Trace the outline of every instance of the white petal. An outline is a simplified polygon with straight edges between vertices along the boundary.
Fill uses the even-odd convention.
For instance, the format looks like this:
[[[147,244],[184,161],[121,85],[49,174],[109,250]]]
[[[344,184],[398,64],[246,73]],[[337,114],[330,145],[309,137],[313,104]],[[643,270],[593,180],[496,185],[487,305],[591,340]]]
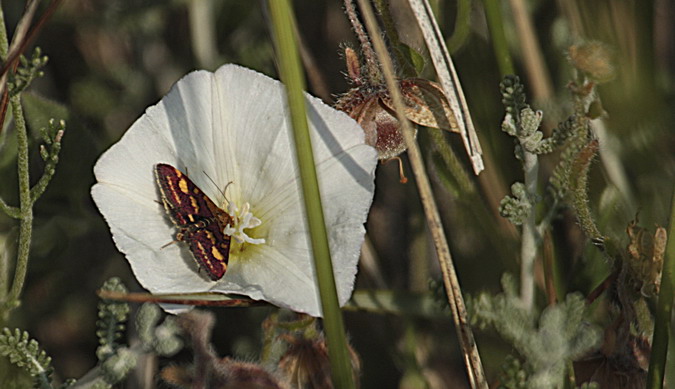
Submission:
[[[176,229],[170,222],[162,206],[157,203],[160,199],[153,171],[154,165],[161,162],[168,163],[184,171],[189,169],[191,178],[207,195],[218,194],[217,190],[203,172],[215,173],[212,149],[203,146],[212,144],[209,131],[205,132],[199,129],[211,126],[210,99],[199,94],[213,89],[213,73],[201,71],[191,73],[178,82],[158,104],[149,108],[143,116],[137,120],[121,139],[101,156],[93,170],[99,183],[92,188],[92,195],[100,210],[110,225],[114,240],[119,250],[125,254],[137,278],[142,285],[154,293],[191,292],[205,291],[212,284],[198,268],[192,255],[183,243],[177,243],[161,248],[174,239]]]
[[[267,241],[257,249],[260,257],[248,260],[245,267],[233,259],[226,275],[213,290],[229,293],[238,293],[317,316],[321,313],[302,200],[300,196],[298,178],[294,160],[290,127],[285,111],[271,112],[272,106],[267,99],[279,104],[284,93],[279,82],[267,79],[271,85],[255,85],[268,91],[266,99],[258,96],[257,103],[268,108],[263,116],[254,105],[251,116],[236,116],[234,120],[246,118],[247,122],[233,126],[239,133],[229,135],[248,144],[233,151],[241,180],[234,179],[233,201],[249,201],[252,206],[252,213],[263,221],[255,231]],[[308,103],[313,145],[319,176],[326,221],[340,303],[344,304],[351,295],[361,244],[363,240],[365,223],[373,192],[373,173],[376,162],[376,151],[365,144],[363,132],[359,126],[344,114],[326,106],[317,99],[309,97]],[[232,258],[238,258],[238,253],[231,253]],[[226,144],[224,140],[215,144]],[[250,153],[258,148],[262,151]],[[229,103],[222,106],[232,107]]]
[[[162,247],[171,242],[175,233],[175,228],[165,219],[161,217],[162,207],[153,200],[138,196],[119,187],[98,183],[92,189],[92,195],[111,228],[114,240],[118,248],[125,253],[135,275],[141,284],[152,292],[157,293],[188,292],[204,291],[211,283],[198,273],[196,264],[190,252],[181,248],[178,243]]]
[[[280,83],[257,73],[234,65],[225,65],[214,74],[202,71],[191,73],[178,82],[159,104],[150,108],[127,132],[118,143],[103,154],[94,170],[99,183],[92,188],[92,195],[109,224],[118,248],[124,252],[141,284],[153,292],[193,292],[209,290],[242,294],[313,315],[320,315],[320,307],[298,179],[284,92]],[[377,157],[375,150],[365,145],[361,128],[345,114],[328,107],[315,98],[307,97],[313,144],[340,301],[344,303],[350,297],[364,231],[363,227],[374,190],[373,175]],[[230,265],[223,279],[214,283],[198,273],[192,255],[182,242],[160,249],[174,237],[175,231],[162,209],[152,171],[154,165],[160,162],[169,163],[189,174],[191,180],[219,205],[226,205],[220,190],[233,181],[226,194],[231,203],[228,211],[237,204],[251,203],[251,213],[263,223],[258,228],[245,230],[252,239],[266,239],[261,245],[244,244],[242,253],[234,249],[230,254]]]

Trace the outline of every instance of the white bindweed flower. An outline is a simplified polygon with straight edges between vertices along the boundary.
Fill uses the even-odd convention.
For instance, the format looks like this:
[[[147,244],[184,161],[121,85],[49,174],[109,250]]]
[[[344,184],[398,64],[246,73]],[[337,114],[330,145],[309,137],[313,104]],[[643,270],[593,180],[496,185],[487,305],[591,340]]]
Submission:
[[[233,202],[227,205],[227,210],[229,215],[232,219],[232,225],[228,224],[227,225],[224,230],[225,234],[230,236],[236,240],[236,242],[241,243],[261,244],[265,243],[265,238],[256,239],[249,237],[243,230],[247,228],[254,228],[262,224],[262,221],[254,216],[250,211],[250,205],[247,201],[243,206],[241,213]]]
[[[116,245],[126,256],[136,277],[143,286],[154,293],[174,293],[215,292],[241,294],[315,316],[321,315],[321,311],[291,132],[283,86],[278,82],[256,72],[234,65],[226,65],[214,72],[196,71],[179,80],[167,95],[134,123],[121,139],[101,156],[94,169],[98,183],[92,188],[92,196],[109,225]],[[374,192],[373,178],[377,155],[373,148],[365,144],[363,132],[356,122],[343,113],[330,108],[315,98],[307,96],[308,117],[340,304],[344,304],[351,296],[367,216]],[[166,245],[179,237],[178,230],[163,207],[159,189],[153,172],[157,164],[169,164],[182,172],[230,218],[221,232],[231,240],[228,268],[223,277],[213,282],[197,264],[186,242]]]

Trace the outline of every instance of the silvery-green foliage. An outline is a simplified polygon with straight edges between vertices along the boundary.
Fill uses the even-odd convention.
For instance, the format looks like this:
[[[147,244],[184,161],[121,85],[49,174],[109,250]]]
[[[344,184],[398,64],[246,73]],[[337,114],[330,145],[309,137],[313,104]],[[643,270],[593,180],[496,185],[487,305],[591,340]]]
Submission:
[[[517,358],[511,355],[507,355],[505,361],[502,365],[502,373],[500,376],[501,383],[498,389],[526,389],[527,387],[528,372],[522,362]]]
[[[104,300],[99,303],[99,309],[97,325],[98,329],[96,333],[99,340],[100,345],[97,350],[97,356],[100,360],[104,360],[115,353],[118,346],[117,341],[122,338],[128,316],[130,310],[129,305],[125,302],[108,300]],[[126,293],[126,288],[121,282],[119,278],[112,278],[104,283],[102,290],[115,292]]]
[[[27,332],[16,329],[13,331],[4,327],[0,335],[0,356],[7,357],[12,364],[27,371],[35,380],[35,388],[51,388],[50,382],[53,370],[51,366],[51,358],[40,347],[38,343],[35,339],[31,339]]]
[[[501,216],[506,218],[514,224],[517,225],[521,225],[529,215],[534,201],[527,196],[525,185],[521,182],[516,182],[511,187],[511,189],[513,196],[506,196],[501,200],[499,210]]]
[[[584,321],[586,311],[586,303],[580,294],[569,294],[564,301],[548,307],[539,315],[524,308],[517,293],[515,282],[511,276],[505,275],[502,281],[504,292],[495,296],[484,293],[474,300],[472,306],[474,320],[483,327],[492,327],[507,341],[513,346],[524,359],[526,368],[530,373],[527,380],[526,388],[562,388],[567,364],[571,361],[582,356],[599,345],[601,340],[601,329]]]
[[[164,356],[170,356],[174,354],[183,347],[183,342],[179,336],[180,329],[173,316],[166,317],[163,322],[159,324],[162,314],[160,309],[156,304],[146,303],[140,307],[136,317],[136,325],[138,336],[141,341],[143,349],[147,351],[153,351],[159,355]]]
[[[543,132],[539,130],[543,116],[543,112],[534,110],[527,104],[523,86],[517,76],[507,76],[500,85],[502,94],[502,102],[505,106],[506,114],[501,125],[502,131],[518,139],[516,150],[516,157],[522,161],[523,150],[535,154],[545,154],[550,153],[556,149],[562,147],[573,134],[575,129],[576,118],[572,117],[555,128],[550,137],[544,138]]]

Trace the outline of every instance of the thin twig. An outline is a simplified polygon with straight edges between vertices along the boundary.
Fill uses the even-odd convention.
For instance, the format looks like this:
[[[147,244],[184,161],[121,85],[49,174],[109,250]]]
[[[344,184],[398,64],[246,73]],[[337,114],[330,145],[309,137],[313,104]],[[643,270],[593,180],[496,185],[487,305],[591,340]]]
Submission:
[[[33,41],[42,28],[58,7],[62,0],[53,0],[32,29],[26,33],[21,25],[26,15],[23,16],[15,32],[9,52],[9,56],[0,69],[0,74],[5,74],[13,63],[19,60],[20,55],[24,52],[26,47]],[[32,2],[26,7],[36,7],[40,0],[28,0]],[[18,40],[18,42],[15,50],[12,49],[17,38],[23,38],[25,35],[25,39]],[[34,13],[36,9],[30,9],[28,10]],[[27,19],[26,27],[30,24]],[[19,27],[22,27],[22,31],[19,31]],[[30,15],[31,21],[33,15]],[[33,6],[33,2],[36,4]]]
[[[0,94],[4,94],[6,92],[8,76],[8,72],[10,68],[14,68],[22,52],[20,49],[26,46],[22,43],[25,41],[24,37],[26,36],[39,2],[38,0],[28,0],[25,11],[16,27],[12,41],[9,47],[7,58],[0,72]]]
[[[19,219],[20,217],[20,209],[16,207],[8,205],[4,200],[4,199],[0,198],[0,210],[1,210],[7,215],[15,219]]]
[[[2,130],[2,123],[4,123],[8,104],[8,88],[6,88],[8,70],[16,68],[20,57],[24,50],[34,39],[47,21],[57,9],[62,0],[55,0],[51,2],[46,10],[35,25],[30,31],[26,32],[38,4],[39,0],[30,0],[26,7],[27,10],[17,26],[11,45],[7,51],[3,46],[3,54],[2,59],[5,61],[0,69],[0,94],[2,97],[0,100],[0,133]],[[2,28],[5,29],[4,18],[3,14]],[[5,34],[4,40],[7,41],[6,30],[2,32]]]
[[[354,5],[353,0],[344,0],[345,11],[356,34],[360,42],[362,54],[366,62],[366,70],[370,81],[378,83],[381,81],[381,77],[380,66],[376,54],[366,33],[363,28],[363,26],[359,20]]]
[[[433,198],[429,181],[425,172],[424,163],[418,146],[413,135],[413,129],[404,114],[404,103],[394,75],[393,65],[387,51],[374,17],[372,9],[367,0],[359,0],[359,5],[364,17],[368,31],[380,60],[390,94],[394,102],[398,119],[402,126],[404,135],[413,172],[415,176],[428,224],[439,259],[450,307],[467,368],[470,383],[473,388],[489,388],[487,383],[466,311],[463,299],[438,210]]]

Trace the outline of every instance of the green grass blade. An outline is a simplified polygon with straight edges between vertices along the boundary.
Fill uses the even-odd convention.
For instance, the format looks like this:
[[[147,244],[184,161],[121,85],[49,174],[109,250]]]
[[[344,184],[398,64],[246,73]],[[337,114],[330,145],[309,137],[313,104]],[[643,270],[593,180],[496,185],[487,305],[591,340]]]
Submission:
[[[341,310],[339,306],[322,206],[306,114],[305,99],[303,94],[304,83],[297,46],[293,32],[294,17],[288,0],[269,0],[269,5],[275,39],[280,75],[287,88],[288,101],[293,127],[295,144],[308,223],[311,236],[312,247],[324,318],[323,322],[327,340],[333,380],[335,388],[354,388],[351,361],[348,352]]]

